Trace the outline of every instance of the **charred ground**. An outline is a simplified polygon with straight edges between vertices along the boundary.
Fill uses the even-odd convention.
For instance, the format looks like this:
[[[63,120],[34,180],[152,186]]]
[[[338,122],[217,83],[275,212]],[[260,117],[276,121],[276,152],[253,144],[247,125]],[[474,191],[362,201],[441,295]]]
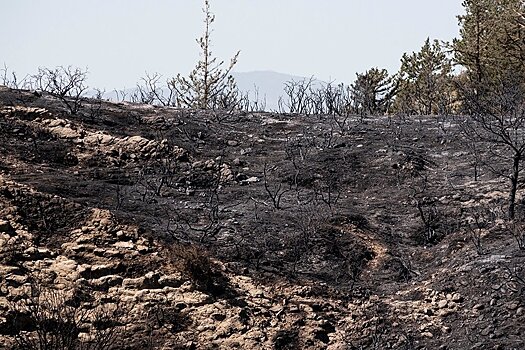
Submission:
[[[0,270],[0,326],[7,348],[30,338],[36,322],[24,304],[31,284],[69,301],[79,299],[73,311],[103,309],[108,305],[118,305],[126,312],[109,314],[115,323],[112,341],[116,348],[179,348],[344,349],[518,349],[523,347],[525,272],[522,267],[525,258],[516,241],[522,231],[518,220],[510,227],[503,218],[508,184],[482,167],[479,180],[474,182],[472,147],[460,131],[461,117],[362,117],[316,116],[188,110],[85,99],[77,114],[70,114],[62,101],[46,95],[0,87]],[[77,337],[86,343],[95,344],[96,321],[86,319],[79,323]]]

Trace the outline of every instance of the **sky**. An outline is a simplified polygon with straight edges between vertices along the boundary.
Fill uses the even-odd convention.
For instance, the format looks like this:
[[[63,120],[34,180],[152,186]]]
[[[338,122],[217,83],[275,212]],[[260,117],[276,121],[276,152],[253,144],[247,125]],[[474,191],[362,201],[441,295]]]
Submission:
[[[458,35],[457,15],[462,13],[461,0],[210,0],[211,10],[216,16],[212,36],[212,51],[219,59],[227,61],[238,51],[242,51],[234,71],[243,72],[268,70],[299,76],[312,76],[325,81],[334,80],[352,83],[356,72],[362,72],[372,67],[387,68],[392,74],[399,69],[402,53],[418,51],[427,37],[449,41]],[[159,72],[166,77],[189,73],[199,58],[199,48],[195,40],[203,33],[202,0],[0,0],[0,65],[4,64],[20,76],[36,72],[38,67],[75,66],[89,69],[89,86],[108,90],[133,86],[147,72]]]

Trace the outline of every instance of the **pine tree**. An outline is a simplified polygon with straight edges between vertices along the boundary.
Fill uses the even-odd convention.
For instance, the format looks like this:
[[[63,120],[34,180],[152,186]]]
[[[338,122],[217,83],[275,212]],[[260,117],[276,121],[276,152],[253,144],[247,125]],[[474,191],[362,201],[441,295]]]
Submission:
[[[375,114],[381,114],[387,112],[397,88],[394,77],[389,76],[388,71],[385,69],[372,68],[362,73],[356,73],[356,81],[351,85],[350,90],[351,97],[355,111],[360,114],[364,114],[368,115]]]
[[[465,68],[468,79],[468,85],[462,87],[467,94],[476,96],[479,103],[483,100],[493,103],[498,99],[494,94],[499,95],[506,89],[518,87],[525,91],[525,4],[523,0],[465,0],[462,5],[465,9],[465,15],[458,16],[460,28],[460,38],[454,40],[452,46],[456,63]]]
[[[398,74],[399,80],[399,89],[395,103],[395,107],[398,111],[411,114],[422,114],[426,115],[447,113],[452,102],[451,97],[452,66],[450,60],[444,52],[441,46],[437,40],[431,43],[428,37],[423,46],[419,52],[415,52],[410,55],[404,53],[401,60],[401,67]]]
[[[494,30],[494,14],[489,11],[492,0],[466,0],[462,4],[466,11],[466,14],[458,17],[460,25],[460,33],[461,39],[454,39],[453,44],[456,62],[467,69],[468,75],[471,80],[479,85],[490,75],[488,71],[490,67],[489,63],[494,53],[491,52],[494,46],[495,41]]]
[[[517,192],[522,184],[522,164],[525,159],[525,6],[524,0],[465,0],[463,4],[466,14],[458,17],[461,28],[460,37],[453,42],[455,61],[465,69],[466,79],[459,84],[465,111],[467,111],[470,117],[465,124],[465,134],[473,142],[480,142],[486,145],[487,165],[496,175],[508,179],[510,183],[508,198],[508,218],[514,220]]]
[[[230,72],[237,62],[240,51],[235,54],[227,67],[223,70],[224,61],[218,62],[216,57],[213,57],[211,49],[211,26],[215,20],[215,16],[210,9],[209,0],[205,0],[203,9],[205,26],[203,35],[197,39],[201,52],[201,58],[193,70],[188,77],[184,77],[180,74],[170,82],[176,94],[177,104],[182,107],[196,108],[201,109],[230,108],[235,107],[238,101],[238,90],[234,79]]]

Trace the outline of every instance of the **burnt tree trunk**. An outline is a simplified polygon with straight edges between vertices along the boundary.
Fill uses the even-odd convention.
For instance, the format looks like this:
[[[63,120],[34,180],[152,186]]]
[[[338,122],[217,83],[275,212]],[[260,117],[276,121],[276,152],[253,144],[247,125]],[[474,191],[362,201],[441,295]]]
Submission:
[[[516,153],[513,158],[513,164],[512,173],[510,177],[511,183],[511,187],[509,195],[509,200],[508,215],[509,219],[514,219],[515,215],[515,205],[516,195],[518,184],[519,168],[521,157],[521,153]]]

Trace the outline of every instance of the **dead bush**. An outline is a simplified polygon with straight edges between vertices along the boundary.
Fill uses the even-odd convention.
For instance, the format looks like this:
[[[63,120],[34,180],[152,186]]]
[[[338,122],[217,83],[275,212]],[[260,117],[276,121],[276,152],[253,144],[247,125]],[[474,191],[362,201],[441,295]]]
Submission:
[[[190,328],[192,324],[192,320],[187,311],[184,310],[185,304],[180,303],[174,306],[162,305],[156,305],[148,311],[148,324],[159,328],[163,328],[172,334],[176,334]]]
[[[34,350],[107,350],[120,348],[122,319],[125,314],[119,304],[107,305],[101,305],[95,308],[84,305],[75,305],[65,292],[40,285],[38,281],[34,281],[27,294],[9,305],[8,322],[11,326],[3,332],[13,338],[15,349]]]
[[[229,282],[228,279],[222,272],[215,262],[213,262],[208,252],[201,247],[193,244],[189,245],[176,245],[170,248],[170,252],[175,265],[185,278],[189,279],[195,286],[197,290],[211,294],[213,296],[220,296],[224,294],[229,290],[228,286]]]
[[[45,68],[39,68],[37,73],[30,77],[30,85],[34,88],[38,90],[47,92],[56,97],[63,102],[71,114],[77,114],[82,106],[84,94],[88,88],[86,84],[87,76],[87,69],[83,70],[82,69],[69,66],[67,67],[60,66],[53,69]]]
[[[287,350],[287,349],[291,350],[299,348],[299,335],[297,330],[281,330],[276,333],[274,337],[273,336],[274,349],[279,350]]]
[[[514,238],[520,250],[525,250],[525,222],[522,221],[524,220],[510,220],[507,225],[507,229]]]

